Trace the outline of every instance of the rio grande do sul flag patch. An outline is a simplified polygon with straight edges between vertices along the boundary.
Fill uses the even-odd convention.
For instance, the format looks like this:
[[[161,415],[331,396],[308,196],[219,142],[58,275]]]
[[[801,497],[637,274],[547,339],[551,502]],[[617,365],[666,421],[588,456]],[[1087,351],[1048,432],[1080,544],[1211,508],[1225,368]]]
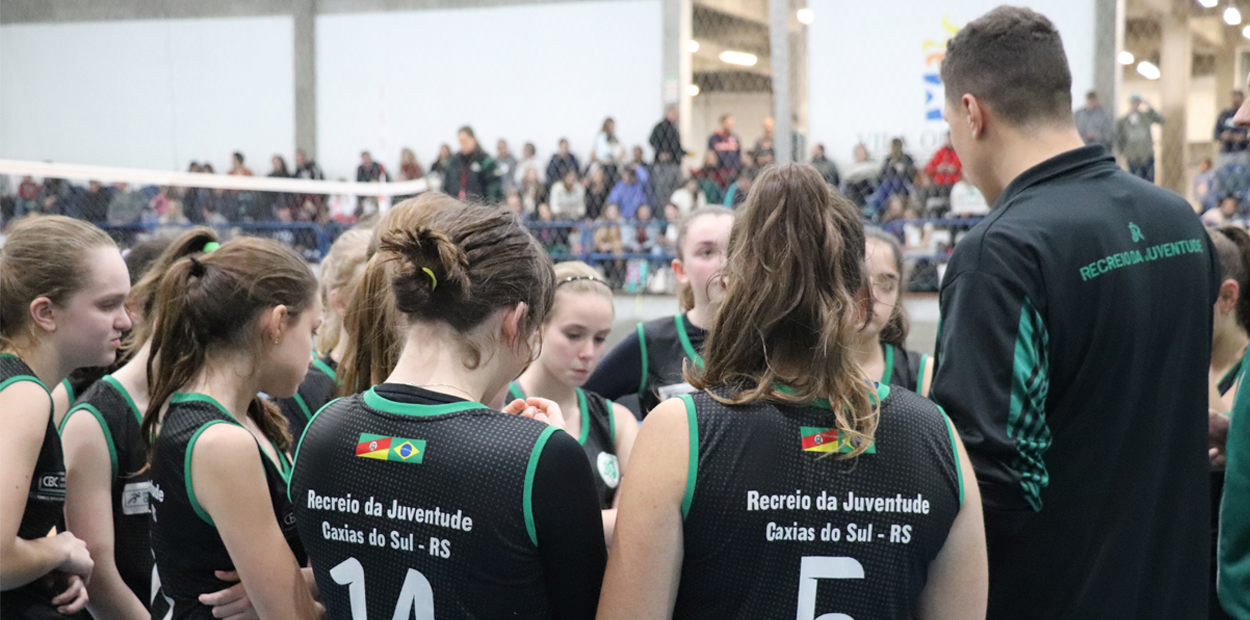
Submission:
[[[855,447],[837,428],[809,427],[804,426],[800,428],[801,447],[803,451],[827,453],[850,453],[854,451]],[[864,453],[875,453],[875,445],[869,445]]]
[[[379,460],[412,463],[422,463],[425,454],[426,440],[361,433],[356,448],[356,456]]]

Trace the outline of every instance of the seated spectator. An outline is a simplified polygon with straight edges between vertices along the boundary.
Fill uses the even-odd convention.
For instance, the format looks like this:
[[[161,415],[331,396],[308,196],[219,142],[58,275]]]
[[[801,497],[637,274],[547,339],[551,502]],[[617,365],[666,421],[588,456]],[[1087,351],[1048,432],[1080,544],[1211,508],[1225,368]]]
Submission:
[[[707,147],[717,154],[717,167],[721,169],[727,183],[729,179],[735,178],[742,167],[740,141],[733,131],[735,120],[733,116],[729,114],[720,116],[718,129],[709,137]]]
[[[648,187],[650,183],[650,174],[649,167],[645,160],[642,146],[634,146],[631,153],[632,159],[629,165],[634,168],[638,176],[639,182]]]
[[[1193,187],[1194,199],[1198,204],[1200,213],[1215,207],[1216,189],[1216,175],[1210,158],[1204,158],[1200,163],[1198,172],[1195,178]]]
[[[15,218],[21,218],[27,214],[38,210],[37,203],[39,195],[40,185],[34,181],[31,176],[23,176],[18,188],[18,198],[15,209]]]
[[[297,150],[295,156],[295,164],[296,168],[294,174],[296,178],[312,180],[324,180],[324,175],[322,170],[318,164],[313,160],[307,158],[306,154],[301,150]]]
[[[585,219],[593,221],[599,219],[611,189],[606,185],[606,172],[601,168],[596,168],[590,175],[585,194],[585,210],[584,215]]]
[[[609,202],[604,206],[602,215],[596,222],[606,225],[597,227],[594,234],[594,243],[595,251],[601,253],[624,254],[624,246],[621,223],[622,223],[621,213],[617,204]]]
[[[867,148],[862,144],[857,144],[854,150],[854,159],[843,178],[842,193],[862,208],[866,206],[868,197],[874,193],[880,181],[879,173],[881,166],[870,158]]]
[[[500,138],[497,142],[497,155],[495,159],[499,171],[505,193],[509,189],[514,189],[519,187],[521,182],[521,175],[517,174],[518,172],[517,168],[518,164],[517,159],[511,154],[507,141]]]
[[[617,205],[621,216],[625,219],[634,219],[638,206],[646,202],[645,187],[639,180],[635,167],[626,166],[621,173],[621,180],[617,183],[608,196],[607,201]]]
[[[63,179],[50,177],[44,179],[39,195],[37,207],[39,213],[43,215],[63,215],[63,206],[61,202],[69,193],[69,186]]]
[[[902,138],[894,138],[891,142],[890,152],[881,167],[880,178],[883,183],[891,180],[898,179],[906,183],[913,179],[916,171],[916,167],[913,158],[908,154],[904,152],[904,143]]]
[[[106,222],[108,215],[108,209],[112,196],[108,189],[96,180],[90,180],[88,190],[82,195],[80,205],[80,217],[90,222]]]
[[[819,171],[826,182],[836,189],[841,185],[839,173],[836,163],[826,157],[825,148],[823,144],[818,144],[813,148],[811,164]]]
[[[533,228],[533,233],[545,250],[550,254],[566,254],[569,250],[568,237],[569,239],[569,229],[551,227]],[[541,202],[536,209],[536,221],[546,223],[552,223],[556,221],[549,205]]]
[[[667,201],[678,209],[680,219],[692,212],[707,205],[708,201],[706,193],[700,188],[698,179],[692,176],[686,180],[684,185],[675,190]]]
[[[410,181],[419,179],[424,177],[425,173],[413,150],[409,148],[402,148],[401,153],[400,164],[398,174],[398,180],[403,181]]]
[[[586,190],[579,182],[576,170],[568,169],[564,171],[562,180],[551,187],[549,204],[554,217],[558,220],[580,220],[586,213]]]
[[[517,190],[513,189],[505,192],[505,196],[504,205],[507,210],[513,213],[523,220],[529,219],[525,211],[523,203]]]
[[[680,229],[681,220],[685,217],[680,211],[679,207],[675,204],[671,202],[664,207],[665,223],[663,233],[658,242],[661,249],[670,254],[675,253]]]
[[[915,219],[914,214],[908,211],[906,203],[907,194],[897,193],[891,195],[887,200],[884,207],[881,211],[879,220],[882,225],[887,224],[893,221],[903,219]]]
[[[544,184],[547,182],[544,178],[544,172],[537,158],[535,144],[528,142],[523,145],[522,158],[516,165],[515,171],[513,177],[519,187],[529,171],[533,170],[539,182]]]
[[[274,210],[283,207],[291,209],[297,204],[298,196],[285,192],[264,192],[265,199],[258,201],[259,207],[252,216],[253,221],[272,221],[275,217]],[[267,176],[271,178],[293,178],[284,158],[275,154],[272,158],[272,170]]]
[[[1227,194],[1222,199],[1218,208],[1210,210],[1202,215],[1202,222],[1208,227],[1217,227],[1233,223],[1233,219],[1237,217],[1240,205],[1237,197],[1231,194]]]
[[[733,208],[745,202],[753,183],[755,177],[755,173],[749,169],[743,169],[738,178],[726,191],[723,205],[727,207]]]
[[[140,221],[149,202],[140,191],[129,188],[127,183],[119,182],[107,209],[107,219],[110,224],[119,225],[135,224]]]
[[[548,197],[547,187],[540,181],[538,168],[526,168],[525,174],[521,181],[518,192],[521,198],[526,214],[532,216],[536,211],[538,205],[547,202]]]
[[[947,132],[944,144],[932,157],[926,166],[924,172],[932,181],[934,185],[943,196],[948,195],[952,186],[962,178],[962,167],[959,158],[950,141],[950,133]]]
[[[356,216],[359,207],[357,195],[349,194],[335,194],[330,197],[328,207],[330,219],[340,224],[352,224],[356,222]],[[347,180],[340,177],[339,182],[344,182]]]
[[[437,175],[441,178],[445,176],[450,165],[452,157],[451,149],[448,144],[441,144],[434,162],[431,166],[430,173]]]
[[[235,151],[232,155],[232,169],[226,174],[230,175],[245,176],[253,176],[252,170],[244,165],[245,159],[243,153]]]
[[[692,176],[699,180],[699,186],[704,192],[708,203],[720,204],[723,200],[725,189],[733,179],[728,178],[727,172],[719,167],[717,154],[713,151],[709,151],[705,154],[702,167],[692,171]]]
[[[622,240],[624,247],[629,251],[635,253],[652,253],[658,246],[662,231],[662,225],[657,221],[653,219],[650,205],[643,204],[638,207],[634,220],[636,224],[630,228],[632,233]]]
[[[918,170],[912,184],[910,195],[910,209],[926,218],[940,217],[948,210],[948,201],[946,197],[950,191],[950,187],[942,187],[935,184],[925,171]]]
[[[361,164],[357,167],[356,178],[356,182],[377,182],[383,179],[390,181],[390,176],[385,171],[383,166],[379,163],[372,160],[371,155],[369,151],[362,151],[360,155],[361,159]]]
[[[568,139],[560,138],[557,153],[552,156],[546,168],[546,178],[549,183],[553,184],[564,178],[565,172],[572,170],[576,173],[580,173],[580,165],[575,155],[570,152]]]
[[[990,209],[984,197],[979,190],[965,179],[961,179],[952,188],[950,196],[950,216],[955,217],[983,216],[988,214]]]

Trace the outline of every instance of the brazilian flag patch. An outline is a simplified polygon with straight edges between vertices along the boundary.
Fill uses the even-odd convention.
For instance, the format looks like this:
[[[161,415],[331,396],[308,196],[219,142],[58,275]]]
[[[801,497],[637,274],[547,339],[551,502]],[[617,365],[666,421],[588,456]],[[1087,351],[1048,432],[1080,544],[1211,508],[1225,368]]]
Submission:
[[[356,448],[356,456],[379,460],[412,463],[423,463],[426,447],[426,440],[361,433]]]
[[[801,447],[803,451],[829,453],[852,453],[856,447],[848,438],[836,428],[809,427],[804,426],[800,428]],[[869,445],[865,453],[875,453],[875,445]]]

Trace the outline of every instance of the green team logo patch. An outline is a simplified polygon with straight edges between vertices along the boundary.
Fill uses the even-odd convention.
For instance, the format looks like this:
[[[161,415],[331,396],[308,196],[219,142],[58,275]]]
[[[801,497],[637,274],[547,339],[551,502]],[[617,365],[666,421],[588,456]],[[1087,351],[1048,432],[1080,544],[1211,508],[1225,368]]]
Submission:
[[[1134,244],[1145,240],[1145,237],[1138,226],[1135,223],[1131,222],[1129,224],[1129,228]]]
[[[597,459],[597,469],[602,479],[607,487],[615,489],[618,485],[620,481],[620,475],[618,458],[614,455],[603,452],[599,452]]]
[[[356,447],[356,456],[371,459],[412,463],[422,463],[425,455],[426,441],[415,439],[360,433]]]

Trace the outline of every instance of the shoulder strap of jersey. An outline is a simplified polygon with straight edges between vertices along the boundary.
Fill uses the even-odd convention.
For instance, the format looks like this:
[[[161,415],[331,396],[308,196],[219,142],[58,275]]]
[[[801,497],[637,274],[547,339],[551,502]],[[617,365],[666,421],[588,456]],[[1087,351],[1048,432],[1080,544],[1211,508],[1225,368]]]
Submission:
[[[645,331],[645,322],[639,322],[637,326],[637,334],[641,355],[641,369],[638,393],[640,395],[645,394],[647,390],[649,369],[649,361],[647,349],[647,341]]]
[[[683,348],[687,356],[694,364],[700,368],[704,368],[704,361],[699,352],[693,347],[688,335],[683,314],[676,314],[674,318],[678,335]]]
[[[509,384],[509,393],[512,398],[522,400],[526,399],[526,394],[516,379]]]
[[[880,383],[888,385],[893,379],[895,351],[895,346],[888,344],[882,344],[884,355],[884,368]]]

